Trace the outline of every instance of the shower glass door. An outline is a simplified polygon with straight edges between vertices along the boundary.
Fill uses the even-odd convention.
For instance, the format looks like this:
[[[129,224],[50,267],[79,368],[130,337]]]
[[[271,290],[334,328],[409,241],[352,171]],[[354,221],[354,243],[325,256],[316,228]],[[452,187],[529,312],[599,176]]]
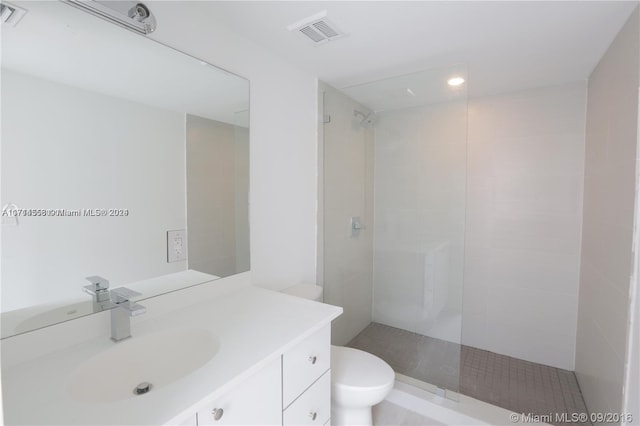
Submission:
[[[374,119],[364,123],[374,133],[373,168],[373,223],[369,223],[368,233],[372,238],[372,322],[348,344],[371,352],[386,360],[403,379],[433,391],[458,391],[461,347],[463,279],[464,266],[467,145],[467,82],[452,86],[453,78],[467,79],[466,66],[454,66],[386,79],[342,89],[343,94],[375,113]],[[335,158],[324,155],[324,170],[331,170]],[[324,264],[325,276],[335,265]],[[332,144],[327,136],[333,133],[325,133],[325,144]],[[325,185],[325,196],[334,189]],[[324,208],[325,216],[331,216],[331,211]],[[354,121],[363,119],[355,113]],[[455,393],[448,392],[447,396],[455,398]],[[325,114],[333,116],[325,107]]]

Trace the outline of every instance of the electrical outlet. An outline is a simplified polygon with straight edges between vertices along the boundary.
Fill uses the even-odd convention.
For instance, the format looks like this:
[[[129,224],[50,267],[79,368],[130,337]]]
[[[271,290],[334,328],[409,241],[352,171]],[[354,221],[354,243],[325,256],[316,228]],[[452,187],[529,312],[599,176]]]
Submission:
[[[187,249],[186,230],[175,230],[173,231],[167,231],[167,262],[170,263],[175,262],[182,261],[186,260],[187,256]]]

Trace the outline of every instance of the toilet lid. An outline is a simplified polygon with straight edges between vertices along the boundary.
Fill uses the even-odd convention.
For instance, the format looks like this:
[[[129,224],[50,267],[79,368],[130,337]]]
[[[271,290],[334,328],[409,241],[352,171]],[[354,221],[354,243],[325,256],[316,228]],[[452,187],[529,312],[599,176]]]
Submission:
[[[347,386],[360,387],[382,387],[387,386],[393,383],[395,375],[391,367],[384,361],[378,357],[364,351],[351,348],[336,346],[331,346],[331,358],[332,380],[334,384]]]

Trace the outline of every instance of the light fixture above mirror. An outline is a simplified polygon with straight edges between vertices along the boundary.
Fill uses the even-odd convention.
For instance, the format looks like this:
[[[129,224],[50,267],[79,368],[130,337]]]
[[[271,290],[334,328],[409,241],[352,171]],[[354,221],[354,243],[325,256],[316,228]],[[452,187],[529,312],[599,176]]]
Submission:
[[[145,35],[156,31],[156,21],[155,17],[148,7],[143,2],[129,1],[79,0],[62,0],[63,2],[117,25],[140,34]]]

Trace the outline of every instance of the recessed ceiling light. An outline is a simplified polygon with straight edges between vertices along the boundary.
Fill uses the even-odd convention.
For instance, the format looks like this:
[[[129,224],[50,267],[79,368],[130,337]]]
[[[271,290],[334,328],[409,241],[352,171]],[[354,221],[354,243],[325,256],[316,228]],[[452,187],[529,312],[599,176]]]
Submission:
[[[448,85],[453,86],[458,86],[464,83],[465,82],[464,78],[460,77],[455,77],[451,78],[447,81]]]

